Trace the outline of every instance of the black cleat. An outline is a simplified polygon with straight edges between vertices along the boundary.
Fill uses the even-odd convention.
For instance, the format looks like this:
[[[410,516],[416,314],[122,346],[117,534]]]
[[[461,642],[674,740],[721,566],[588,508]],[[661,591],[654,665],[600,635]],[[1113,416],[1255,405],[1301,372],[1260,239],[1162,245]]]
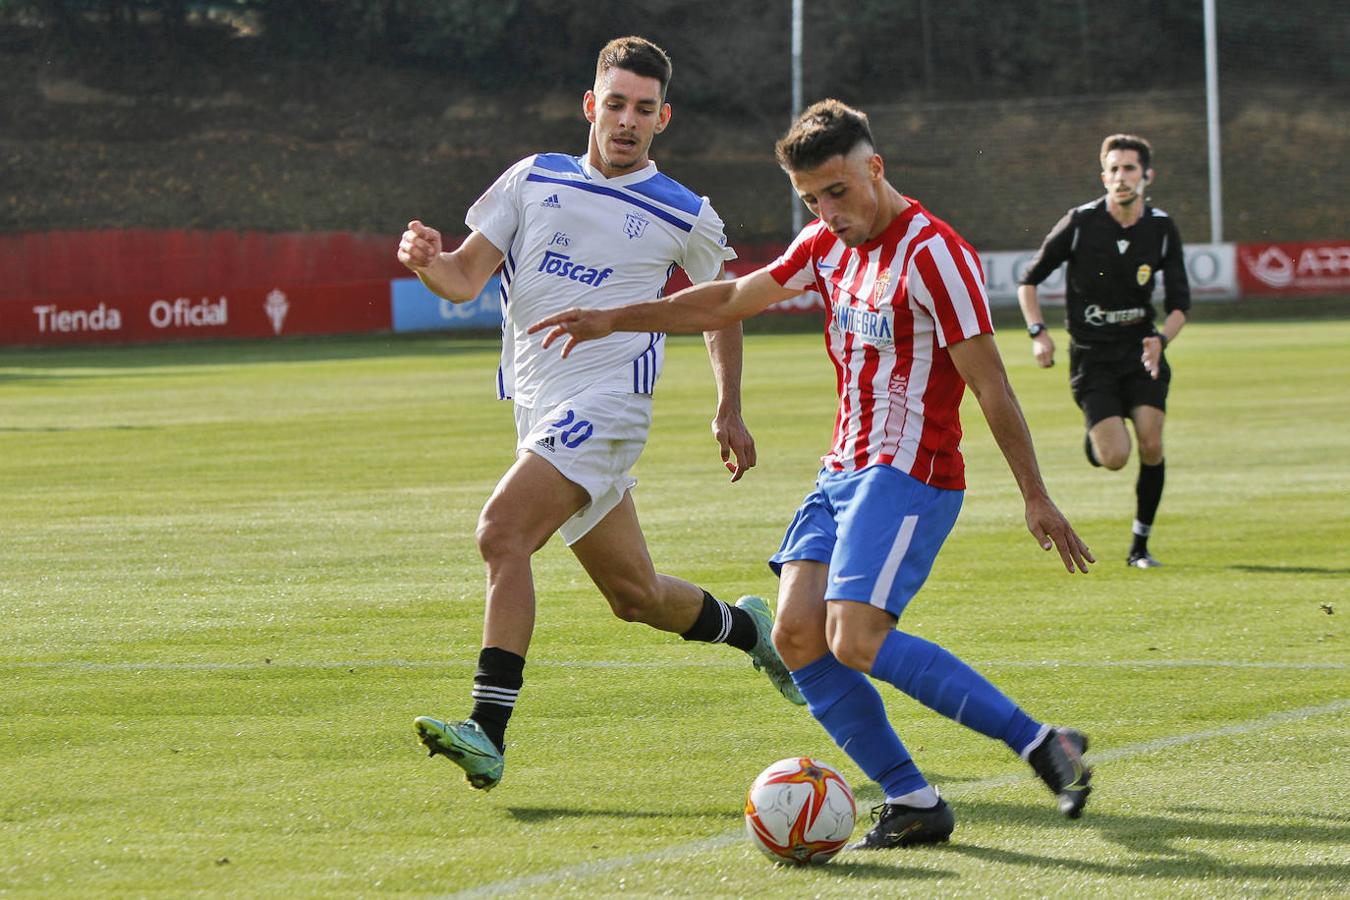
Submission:
[[[1130,553],[1127,559],[1127,566],[1133,568],[1147,569],[1154,568],[1160,568],[1163,564],[1151,556],[1147,550]]]
[[[953,832],[955,824],[954,814],[945,800],[940,798],[934,807],[920,808],[897,804],[884,803],[872,809],[872,817],[876,823],[866,834],[863,839],[850,845],[848,849],[875,850],[947,842]]]
[[[1038,775],[1058,798],[1060,813],[1073,820],[1080,817],[1091,790],[1089,786],[1092,770],[1086,766],[1082,755],[1088,748],[1088,737],[1072,728],[1052,728],[1042,742],[1030,753],[1029,762]]]

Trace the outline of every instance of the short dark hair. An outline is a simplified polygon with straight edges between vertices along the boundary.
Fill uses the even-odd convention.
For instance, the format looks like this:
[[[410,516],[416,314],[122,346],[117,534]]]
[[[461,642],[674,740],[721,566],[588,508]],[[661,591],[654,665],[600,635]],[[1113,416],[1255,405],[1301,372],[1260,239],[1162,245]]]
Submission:
[[[816,102],[804,111],[775,145],[775,154],[780,167],[789,172],[813,169],[837,155],[846,155],[863,142],[870,147],[875,146],[866,114],[835,99],[827,99]]]
[[[643,77],[656,78],[660,83],[663,101],[673,70],[671,60],[664,50],[652,42],[636,35],[613,39],[599,52],[596,68],[597,83],[605,73],[614,68],[622,69]]]
[[[1105,170],[1107,154],[1114,150],[1133,150],[1137,152],[1142,169],[1146,170],[1150,168],[1152,151],[1151,144],[1145,139],[1136,135],[1121,133],[1108,136],[1102,143],[1100,154],[1100,160],[1103,170]]]

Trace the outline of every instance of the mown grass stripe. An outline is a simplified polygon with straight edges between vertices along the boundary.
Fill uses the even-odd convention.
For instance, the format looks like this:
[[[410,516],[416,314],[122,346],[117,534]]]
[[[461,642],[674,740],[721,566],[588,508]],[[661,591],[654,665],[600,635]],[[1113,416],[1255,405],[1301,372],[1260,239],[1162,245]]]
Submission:
[[[436,669],[471,668],[473,661],[398,660],[294,661],[249,662],[135,661],[107,662],[69,660],[0,662],[0,669],[37,670],[120,671],[239,671],[271,669],[338,669],[361,668]],[[1323,662],[1212,660],[1165,660],[1101,660],[1079,661],[1057,660],[1005,660],[971,661],[975,667],[1022,668],[1218,668],[1286,670],[1346,670],[1347,663]],[[743,660],[541,660],[531,658],[530,666],[590,669],[639,669],[688,668],[737,669],[746,667]]]

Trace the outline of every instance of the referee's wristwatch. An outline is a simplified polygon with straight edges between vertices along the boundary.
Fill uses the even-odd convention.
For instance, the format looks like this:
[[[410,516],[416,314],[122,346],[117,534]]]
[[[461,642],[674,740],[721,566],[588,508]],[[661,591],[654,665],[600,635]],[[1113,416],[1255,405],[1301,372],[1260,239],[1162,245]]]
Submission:
[[[1047,329],[1045,323],[1036,323],[1027,327],[1027,334],[1033,339],[1046,332]]]

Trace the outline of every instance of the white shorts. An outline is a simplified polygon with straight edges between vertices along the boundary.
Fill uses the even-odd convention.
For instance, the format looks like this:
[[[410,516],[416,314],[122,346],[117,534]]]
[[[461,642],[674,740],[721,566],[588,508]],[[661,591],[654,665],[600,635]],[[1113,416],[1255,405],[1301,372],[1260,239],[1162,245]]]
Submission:
[[[651,423],[652,399],[651,395],[605,392],[591,392],[578,395],[551,407],[527,408],[518,405],[514,407],[518,438],[517,454],[528,451],[550,462],[564,477],[586,489],[591,501],[564,523],[558,531],[569,546],[584,536],[623,500],[624,494],[638,483],[630,474],[645,445]]]

